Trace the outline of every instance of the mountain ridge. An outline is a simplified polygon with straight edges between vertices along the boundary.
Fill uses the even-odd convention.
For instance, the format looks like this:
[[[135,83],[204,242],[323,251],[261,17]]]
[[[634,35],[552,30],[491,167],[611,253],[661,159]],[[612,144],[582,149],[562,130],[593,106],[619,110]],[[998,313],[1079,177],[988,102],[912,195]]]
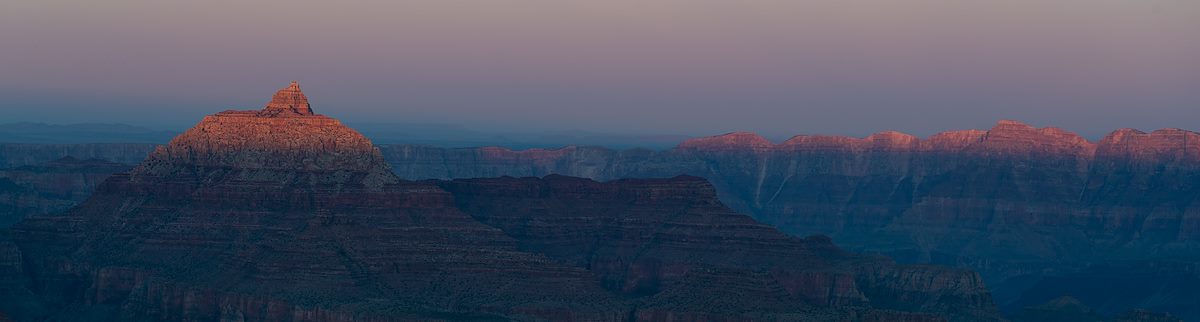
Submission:
[[[153,153],[132,171],[108,177],[87,200],[66,212],[31,216],[0,236],[0,287],[0,313],[24,321],[76,315],[103,320],[205,320],[294,321],[477,320],[635,321],[714,320],[870,320],[902,318],[917,321],[998,321],[998,312],[978,273],[956,268],[901,265],[881,256],[852,254],[839,249],[826,238],[796,238],[726,208],[709,181],[696,177],[599,182],[558,176],[446,182],[401,180],[390,171],[380,151],[369,140],[334,119],[314,114],[294,82],[261,111],[224,111],[209,116]]]
[[[1115,130],[1095,141],[1089,140],[1073,132],[1057,127],[1047,127],[1037,128],[1016,120],[1000,120],[990,130],[956,130],[940,132],[923,138],[901,132],[888,130],[875,133],[862,138],[837,135],[796,135],[777,144],[753,132],[735,132],[685,140],[673,149],[713,150],[732,149],[743,149],[760,151],[777,150],[831,149],[868,150],[877,149],[922,152],[949,152],[981,144],[979,152],[995,151],[1002,152],[1029,152],[1033,149],[1040,149],[1048,153],[1070,153],[1092,156],[1097,148],[1104,146],[1120,146],[1126,149],[1146,145],[1155,150],[1169,150],[1178,146],[1182,149],[1200,151],[1200,133],[1176,128],[1167,128],[1146,132],[1129,128]]]

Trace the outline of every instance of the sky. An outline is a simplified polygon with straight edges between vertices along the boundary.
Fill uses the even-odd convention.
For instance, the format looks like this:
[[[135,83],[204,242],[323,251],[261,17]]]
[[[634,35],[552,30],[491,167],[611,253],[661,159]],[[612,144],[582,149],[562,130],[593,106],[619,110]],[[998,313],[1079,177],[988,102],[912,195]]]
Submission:
[[[0,122],[110,122],[177,130],[191,126],[202,116],[226,109],[260,109],[276,90],[297,79],[317,111],[354,124],[439,124],[500,131],[588,131],[597,133],[710,135],[733,131],[754,131],[773,137],[807,134],[865,135],[885,129],[923,135],[954,129],[987,128],[1000,119],[1015,119],[1039,126],[1059,126],[1094,138],[1119,127],[1200,129],[1200,0],[606,0],[182,1],[109,0],[105,1],[4,0],[0,4]]]

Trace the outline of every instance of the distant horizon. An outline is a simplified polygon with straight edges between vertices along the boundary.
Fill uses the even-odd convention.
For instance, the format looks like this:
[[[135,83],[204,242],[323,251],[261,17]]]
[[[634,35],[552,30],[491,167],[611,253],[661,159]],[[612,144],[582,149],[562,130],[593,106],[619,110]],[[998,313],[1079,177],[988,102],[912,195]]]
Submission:
[[[885,128],[925,137],[945,129],[986,127],[1002,118],[1062,127],[1092,138],[1114,128],[1193,128],[1200,115],[1200,2],[1171,0],[1024,0],[969,2],[942,0],[883,2],[747,0],[738,2],[698,0],[576,2],[543,0],[358,2],[353,4],[272,0],[248,3],[117,0],[94,6],[62,2],[18,0],[0,4],[0,42],[7,44],[0,63],[0,120],[54,123],[107,122],[180,129],[217,110],[260,108],[274,91],[297,79],[309,95],[315,110],[353,124],[386,120],[398,123],[449,124],[500,131],[565,131],[696,135],[748,131],[774,136],[810,133],[862,136]]]
[[[1167,127],[1148,129],[1126,127],[1114,128],[1097,135],[1088,135],[1061,126],[1032,124],[1021,120],[1001,119],[986,127],[945,129],[926,135],[919,135],[897,130],[883,129],[860,135],[849,134],[804,132],[784,135],[772,135],[750,131],[735,131],[706,134],[661,134],[598,132],[578,130],[540,131],[509,131],[478,129],[463,125],[426,123],[403,123],[369,122],[362,123],[342,122],[360,132],[377,144],[424,145],[452,148],[483,147],[494,146],[520,150],[540,148],[556,148],[570,146],[599,146],[613,148],[644,148],[659,149],[670,148],[688,139],[718,136],[740,132],[754,133],[775,144],[779,144],[793,137],[803,135],[830,136],[842,136],[856,138],[865,138],[871,135],[887,132],[898,132],[924,139],[940,133],[967,130],[988,130],[998,123],[1005,121],[1015,121],[1038,128],[1058,128],[1077,134],[1093,143],[1118,130],[1132,129],[1147,133],[1159,130],[1176,129],[1197,132],[1196,129]],[[165,143],[172,137],[188,129],[191,125],[174,128],[158,128],[136,124],[116,123],[74,123],[60,124],[37,122],[10,122],[0,124],[0,143],[63,143],[70,144],[93,143]],[[70,138],[70,133],[57,133],[53,141],[12,141],[9,128],[26,124],[51,127],[84,127],[109,126],[144,130],[148,133],[135,133],[143,136],[158,135],[162,139],[154,140],[143,139],[124,141],[107,138],[94,142],[82,138],[75,140]],[[104,129],[100,127],[99,132],[87,134],[104,136]]]

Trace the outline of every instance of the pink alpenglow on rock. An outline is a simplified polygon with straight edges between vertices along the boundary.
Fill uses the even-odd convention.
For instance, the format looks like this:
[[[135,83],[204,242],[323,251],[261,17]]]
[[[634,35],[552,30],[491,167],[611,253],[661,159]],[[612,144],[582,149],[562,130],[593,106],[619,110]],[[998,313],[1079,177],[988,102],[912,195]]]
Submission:
[[[299,87],[297,81],[292,81],[289,86],[278,91],[274,95],[271,100],[261,112],[259,112],[259,116],[309,116],[314,115],[308,100]]]
[[[188,169],[232,168],[241,171],[256,170],[255,178],[272,178],[278,175],[281,180],[290,177],[273,171],[334,171],[366,173],[373,183],[382,184],[396,181],[389,167],[371,141],[358,132],[327,116],[312,113],[306,98],[293,81],[290,86],[277,92],[272,100],[264,109],[256,111],[244,111],[228,110],[204,117],[198,124],[152,152],[144,162],[132,171],[134,177],[176,175]]]
[[[67,211],[31,216],[0,234],[0,312],[22,321],[96,311],[94,320],[209,321],[225,320],[314,322],[389,321],[779,321],[783,320],[1000,321],[998,311],[978,273],[951,268],[899,265],[884,257],[843,252],[828,237],[797,238],[735,212],[719,202],[715,187],[697,176],[604,182],[559,176],[441,181],[407,181],[395,176],[371,141],[331,117],[299,114],[283,101],[303,102],[289,87],[263,111],[226,111],[209,116],[153,153],[130,173],[109,175],[87,200]],[[479,155],[528,160],[558,157],[574,150],[563,149],[514,155],[503,150],[485,150]],[[748,143],[770,143],[750,136]]]

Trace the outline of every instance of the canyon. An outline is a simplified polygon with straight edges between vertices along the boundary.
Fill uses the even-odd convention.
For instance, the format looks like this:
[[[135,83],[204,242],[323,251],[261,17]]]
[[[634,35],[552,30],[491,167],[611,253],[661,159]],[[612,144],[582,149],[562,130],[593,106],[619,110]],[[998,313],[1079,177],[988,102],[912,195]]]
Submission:
[[[690,176],[602,181],[561,176],[415,181],[395,175],[381,148],[335,119],[315,113],[294,82],[260,110],[222,112],[208,116],[128,170],[115,165],[93,192],[72,190],[64,198],[88,197],[72,209],[29,216],[0,235],[0,318],[13,320],[284,321],[486,320],[623,321],[999,321],[999,313],[979,273],[940,266],[898,264],[884,256],[843,251],[829,237],[795,237],[734,211],[719,200],[719,187],[702,178]]]
[[[897,132],[883,132],[863,138],[800,135],[777,144],[752,133],[740,132],[685,141],[673,149],[662,151],[638,149],[616,150],[597,147],[574,147],[514,151],[502,148],[447,149],[423,146],[382,146],[382,151],[396,173],[405,178],[535,177],[556,174],[606,180],[694,175],[711,181],[725,205],[796,236],[825,235],[850,250],[882,253],[906,263],[930,263],[980,270],[1004,310],[1011,312],[1070,295],[1110,316],[1132,308],[1148,308],[1200,320],[1197,309],[1200,256],[1200,134],[1175,128],[1148,132],[1120,129],[1095,142],[1058,128],[1037,128],[1014,121],[1001,121],[989,130],[947,131],[924,139]]]
[[[99,184],[112,174],[129,170],[132,166],[97,159],[81,160],[68,156],[42,164],[22,166],[8,169],[0,169],[0,228],[7,227],[29,216],[57,212],[68,209],[87,198]]]
[[[884,254],[905,263],[935,264],[979,270],[1003,310],[1014,315],[1066,295],[1097,309],[1097,314],[1112,316],[1140,307],[1196,319],[1195,302],[1200,299],[1200,263],[1196,249],[1199,143],[1196,133],[1172,128],[1148,133],[1124,128],[1094,142],[1059,128],[1037,128],[1007,120],[988,130],[949,131],[923,139],[896,132],[884,132],[864,138],[829,136],[797,136],[778,145],[751,133],[735,133],[691,140],[665,151],[572,146],[556,149],[457,148],[405,145],[377,145],[394,174],[409,180],[502,177],[540,177],[557,174],[607,181],[629,178],[669,178],[681,175],[701,176],[711,183],[722,204],[795,236],[824,235],[849,250]],[[65,156],[98,157],[138,164],[155,146],[134,144],[70,145],[0,144],[0,158],[14,165],[37,164]],[[74,204],[60,199],[57,210]]]

